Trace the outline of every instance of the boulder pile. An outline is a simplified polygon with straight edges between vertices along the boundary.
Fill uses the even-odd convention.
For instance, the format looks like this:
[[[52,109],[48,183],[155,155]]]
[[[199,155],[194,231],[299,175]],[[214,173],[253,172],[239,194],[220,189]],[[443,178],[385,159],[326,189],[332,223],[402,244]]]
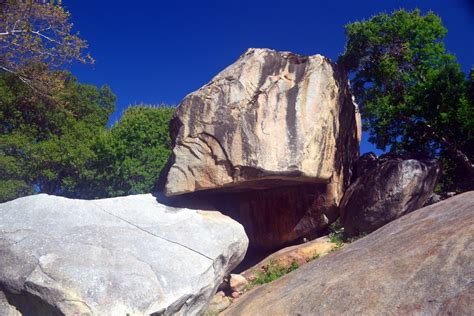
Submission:
[[[0,204],[0,315],[198,315],[205,312],[214,314],[228,307],[233,298],[241,302],[228,309],[228,314],[244,315],[383,314],[389,311],[394,314],[462,314],[472,310],[473,232],[473,193],[465,194],[417,211],[430,197],[436,184],[440,166],[434,161],[380,157],[368,153],[358,160],[361,135],[361,118],[349,90],[348,78],[339,66],[321,55],[307,56],[267,49],[249,49],[234,63],[215,76],[209,83],[184,98],[171,121],[172,155],[159,181],[164,193],[86,201],[39,194]],[[258,253],[288,246],[253,267],[262,273],[275,262],[283,267],[305,265],[279,281],[246,294],[247,279],[255,278],[254,270],[228,276],[244,258],[249,245]],[[328,233],[328,226],[340,217],[346,234],[374,233],[332,254],[341,242],[323,238],[307,242]],[[220,286],[225,278],[232,293],[230,299]],[[302,246],[289,246],[300,241],[307,241]]]

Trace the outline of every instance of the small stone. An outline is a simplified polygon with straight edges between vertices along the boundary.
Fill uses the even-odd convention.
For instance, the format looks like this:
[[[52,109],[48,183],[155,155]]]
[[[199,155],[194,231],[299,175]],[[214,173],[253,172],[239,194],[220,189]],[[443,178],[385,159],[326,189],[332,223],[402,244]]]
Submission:
[[[230,277],[230,282],[229,280],[230,288],[235,292],[239,292],[243,291],[248,283],[247,279],[243,276],[239,274],[231,274]]]
[[[449,198],[454,196],[458,193],[454,192],[447,192],[446,195],[447,198]]]
[[[442,199],[441,195],[434,193],[433,193],[425,203],[424,206],[426,206],[434,204],[440,202]]]
[[[230,306],[231,302],[231,299],[224,295],[226,294],[222,291],[218,291],[214,296],[211,301],[207,310],[204,314],[204,316],[209,316],[218,314]]]
[[[215,297],[224,297],[225,295],[226,294],[222,291],[218,291],[215,295]]]

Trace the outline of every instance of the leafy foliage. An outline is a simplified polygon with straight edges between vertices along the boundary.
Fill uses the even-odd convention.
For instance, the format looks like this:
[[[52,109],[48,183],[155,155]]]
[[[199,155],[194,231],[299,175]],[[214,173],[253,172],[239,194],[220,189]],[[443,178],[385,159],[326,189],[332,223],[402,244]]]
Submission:
[[[336,248],[340,248],[344,245],[344,241],[343,234],[342,232],[332,232],[329,234],[329,238],[331,242],[336,244]]]
[[[0,199],[3,201],[34,192],[43,192],[53,194],[68,195],[78,189],[79,181],[83,172],[94,155],[91,149],[92,140],[99,130],[105,129],[108,117],[115,107],[115,97],[108,86],[98,89],[94,86],[81,84],[69,74],[62,73],[60,77],[65,78],[62,83],[63,89],[56,95],[54,100],[35,93],[16,76],[9,74],[0,75],[0,180],[3,189]]]
[[[269,283],[297,269],[301,266],[294,258],[289,266],[285,266],[272,259],[269,263],[260,270],[256,270],[254,273],[256,278],[252,280],[247,284],[247,291],[258,285]],[[313,256],[305,261],[306,263],[320,258],[320,253],[315,252]]]
[[[337,219],[337,220],[332,223],[329,227],[329,234],[328,236],[331,242],[336,244],[336,248],[333,249],[336,249],[341,248],[344,244],[345,238],[344,233],[344,229],[340,220],[340,218]]]
[[[162,106],[148,106],[142,105],[128,108],[123,114],[122,118],[108,131],[102,133],[96,140],[93,146],[93,150],[97,155],[93,167],[96,172],[91,180],[92,185],[90,192],[81,192],[81,195],[93,198],[152,192],[161,171],[168,159],[171,152],[171,141],[169,137],[168,126],[174,111],[174,107]]]
[[[256,279],[252,281],[249,285],[250,288],[256,285],[259,285],[271,282],[281,277],[286,274],[299,268],[299,263],[294,259],[289,267],[285,267],[279,264],[275,260],[271,260],[267,266],[265,267],[264,271],[256,271]]]
[[[60,84],[63,88],[57,91],[51,98],[35,93],[16,76],[9,74],[0,75],[0,201],[5,201],[29,194],[40,192],[76,198],[94,198],[151,192],[160,172],[170,153],[170,142],[168,134],[168,125],[174,109],[170,107],[153,107],[145,106],[131,107],[123,113],[122,120],[116,123],[111,129],[107,129],[107,123],[110,115],[115,108],[115,97],[108,86],[98,87],[78,83],[72,75],[66,73],[54,74],[50,76],[64,79]]]
[[[443,41],[447,31],[442,24],[441,19],[432,12],[422,15],[419,10],[410,11],[400,10],[390,15],[385,13],[377,15],[366,21],[352,23],[346,26],[347,43],[345,52],[338,61],[352,73],[352,89],[360,106],[365,123],[365,129],[370,132],[370,139],[378,148],[385,150],[388,146],[392,152],[402,153],[414,153],[425,156],[442,157],[464,170],[465,175],[473,172],[474,146],[474,104],[472,96],[472,71],[470,81],[466,79],[453,55],[446,52]]]

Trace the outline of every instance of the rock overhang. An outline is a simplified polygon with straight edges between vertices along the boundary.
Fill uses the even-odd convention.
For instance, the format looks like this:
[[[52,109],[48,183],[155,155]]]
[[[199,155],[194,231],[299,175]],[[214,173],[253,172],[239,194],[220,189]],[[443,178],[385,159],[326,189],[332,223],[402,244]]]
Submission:
[[[274,174],[265,171],[257,170],[260,175],[256,178],[245,177],[245,178],[216,187],[200,189],[197,189],[193,191],[171,192],[164,190],[167,197],[175,197],[183,195],[188,195],[198,193],[201,195],[210,195],[224,193],[241,193],[257,191],[262,191],[271,189],[300,186],[305,185],[325,185],[329,183],[331,179],[330,178],[326,179],[314,178],[298,173],[288,174],[290,173],[280,173]]]

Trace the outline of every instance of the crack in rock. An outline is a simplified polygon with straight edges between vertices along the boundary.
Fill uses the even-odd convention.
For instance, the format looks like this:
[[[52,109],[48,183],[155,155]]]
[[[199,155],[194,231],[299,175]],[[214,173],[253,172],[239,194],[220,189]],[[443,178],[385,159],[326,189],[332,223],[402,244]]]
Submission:
[[[120,220],[125,222],[130,225],[146,233],[163,240],[180,246],[189,250],[206,258],[214,262],[214,259],[188,246],[181,244],[180,243],[166,238],[153,233],[127,220],[108,211],[93,201],[91,201],[94,205],[104,212]]]

